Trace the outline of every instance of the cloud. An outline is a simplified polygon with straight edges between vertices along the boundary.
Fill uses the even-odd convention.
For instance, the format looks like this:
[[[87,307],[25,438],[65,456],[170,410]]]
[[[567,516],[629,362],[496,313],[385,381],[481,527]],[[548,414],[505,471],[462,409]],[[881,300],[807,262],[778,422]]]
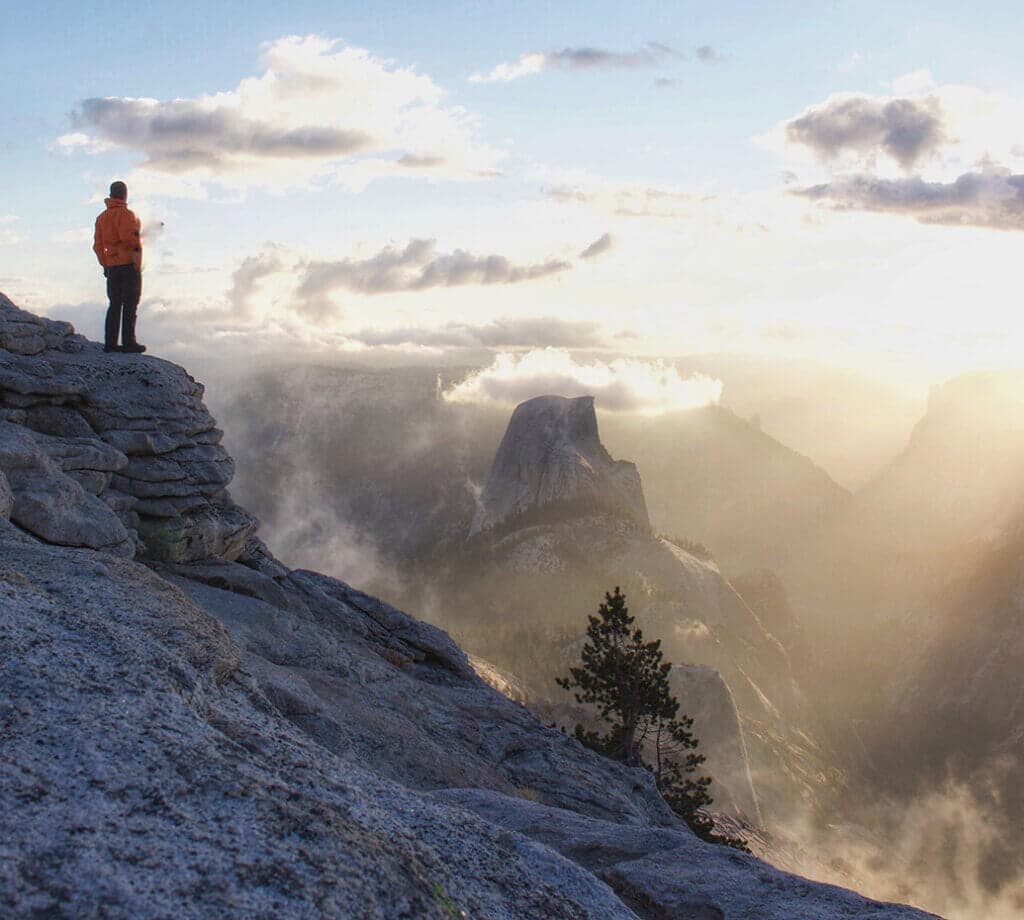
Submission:
[[[50,238],[51,242],[60,243],[72,243],[76,244],[87,243],[92,243],[94,236],[94,229],[90,227],[82,227],[52,233]]]
[[[335,290],[345,290],[358,294],[369,295],[471,285],[515,284],[557,275],[571,269],[572,263],[554,258],[540,263],[519,265],[500,255],[476,255],[460,248],[446,254],[436,252],[436,240],[413,239],[402,249],[389,246],[368,259],[306,262],[302,267],[302,276],[298,289],[303,311],[311,315],[324,315],[337,311],[329,297]]]
[[[704,44],[695,48],[695,55],[697,60],[702,63],[717,63],[725,60],[725,56],[709,45]]]
[[[150,168],[173,173],[186,172],[206,168],[213,172],[240,169],[257,158],[336,158],[365,150],[372,145],[370,136],[363,131],[310,125],[289,128],[246,117],[237,110],[223,107],[211,107],[203,101],[183,100],[164,102],[148,99],[116,98],[94,98],[83,101],[74,116],[76,124],[91,128],[117,147],[146,151]]]
[[[541,194],[545,197],[564,204],[585,204],[616,217],[644,218],[648,217],[671,218],[690,216],[694,205],[711,200],[715,197],[675,188],[638,185],[622,185],[589,181],[583,183],[561,182],[541,187]]]
[[[894,94],[898,96],[907,96],[931,92],[938,87],[931,71],[927,69],[919,69],[893,79],[891,86]]]
[[[479,83],[509,82],[547,70],[613,70],[657,67],[667,60],[685,57],[681,53],[662,43],[650,42],[633,51],[621,52],[592,47],[567,47],[562,49],[542,52],[533,51],[522,54],[514,63],[500,63],[487,73],[474,73],[469,78],[470,82]],[[703,59],[698,48],[697,54],[699,59]]]
[[[589,395],[596,397],[598,408],[614,411],[627,411],[655,415],[670,411],[691,409],[715,403],[721,398],[722,382],[700,375],[683,378],[673,366],[662,363],[628,359],[617,359],[610,362],[577,363],[566,349],[548,348],[519,355],[504,353],[498,355],[490,367],[474,373],[445,393],[445,398],[454,402],[514,405],[536,396],[554,394],[570,397]]]
[[[118,149],[143,153],[142,169],[153,174],[214,181],[230,186],[262,185],[279,189],[336,181],[356,187],[384,174],[454,179],[478,179],[493,172],[502,155],[476,139],[477,118],[461,107],[444,104],[444,91],[425,74],[319,36],[290,36],[264,45],[261,75],[241,80],[234,90],[175,100],[122,97],[90,98],[81,102],[71,117],[74,131],[59,138],[56,144],[66,152]],[[182,185],[181,194],[195,193],[195,188]],[[175,183],[164,182],[165,189],[173,191]]]
[[[579,253],[579,258],[586,260],[597,257],[611,250],[614,245],[613,237],[610,233],[606,233],[594,241]]]
[[[858,175],[800,189],[792,193],[804,198],[824,203],[836,210],[856,210],[907,215],[922,223],[985,227],[1004,230],[1024,230],[1024,174],[1012,174],[1006,170],[993,170],[985,172],[968,172],[947,183],[926,181],[920,177],[889,179],[868,175]]]
[[[234,313],[240,317],[249,316],[252,311],[251,299],[256,289],[259,280],[282,270],[282,262],[271,246],[258,255],[245,258],[239,267],[232,275],[232,284],[227,293],[227,299]]]
[[[500,318],[485,324],[448,323],[438,328],[404,327],[383,330],[369,329],[349,334],[350,338],[369,346],[393,346],[412,345],[437,348],[451,347],[464,348],[512,348],[535,347],[583,348],[606,347],[608,343],[602,331],[601,324],[593,321],[573,321],[547,316],[520,318]]]
[[[786,136],[789,142],[806,146],[820,159],[828,161],[847,153],[871,157],[884,153],[893,159],[905,170],[912,168],[922,159],[939,151],[946,139],[941,107],[936,96],[919,99],[904,98],[890,99],[860,95],[835,96],[785,124]]]

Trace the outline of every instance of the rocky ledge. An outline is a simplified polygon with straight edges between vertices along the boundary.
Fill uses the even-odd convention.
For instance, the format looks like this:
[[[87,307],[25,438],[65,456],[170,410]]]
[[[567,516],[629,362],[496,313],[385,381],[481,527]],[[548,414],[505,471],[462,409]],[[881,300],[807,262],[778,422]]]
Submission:
[[[647,774],[598,757],[482,682],[449,636],[331,577],[284,567],[253,537],[256,522],[227,498],[231,467],[197,385],[184,371],[153,357],[108,356],[65,326],[30,316],[3,299],[0,309],[0,403],[3,407],[0,464],[0,913],[3,917],[596,918],[915,918],[927,915],[783,873],[750,856],[700,842],[666,809]]]
[[[176,365],[152,357],[103,352],[102,347],[75,334],[70,324],[43,319],[21,310],[0,293],[0,468],[0,503],[10,492],[10,517],[19,527],[50,543],[99,549],[119,555],[185,563],[212,557],[237,559],[256,529],[256,519],[232,502],[226,489],[234,474],[234,463],[221,444],[222,434],[203,403],[203,387]]]

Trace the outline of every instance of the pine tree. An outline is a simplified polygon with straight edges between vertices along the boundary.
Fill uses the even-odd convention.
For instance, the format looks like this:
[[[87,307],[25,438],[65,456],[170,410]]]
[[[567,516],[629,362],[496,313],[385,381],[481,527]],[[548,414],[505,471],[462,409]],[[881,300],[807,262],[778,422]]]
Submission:
[[[706,758],[695,751],[699,743],[692,735],[692,719],[679,713],[679,705],[669,688],[670,663],[664,662],[659,640],[647,642],[627,609],[624,596],[617,585],[612,593],[607,593],[595,616],[589,616],[586,641],[581,652],[581,666],[571,668],[569,677],[556,679],[561,688],[573,691],[578,703],[596,706],[601,719],[610,725],[607,732],[589,731],[577,723],[575,737],[591,749],[634,766],[644,766],[653,771],[657,787],[668,805],[703,839],[747,850],[744,840],[715,835],[713,822],[701,809],[713,804],[709,791],[711,777],[693,775]],[[644,761],[645,745],[653,751],[654,763]]]

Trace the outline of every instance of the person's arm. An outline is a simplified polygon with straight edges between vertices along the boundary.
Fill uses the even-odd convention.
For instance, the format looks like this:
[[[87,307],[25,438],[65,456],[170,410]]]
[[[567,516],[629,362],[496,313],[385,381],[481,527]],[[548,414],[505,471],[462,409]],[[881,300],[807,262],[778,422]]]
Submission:
[[[97,219],[94,230],[94,241],[93,250],[101,267],[103,267],[105,273],[106,267],[103,259],[105,248],[102,239],[102,235],[100,225],[100,220]]]
[[[140,222],[133,212],[125,208],[119,215],[118,226],[119,246],[131,253],[133,262],[137,268],[141,269],[142,247]]]

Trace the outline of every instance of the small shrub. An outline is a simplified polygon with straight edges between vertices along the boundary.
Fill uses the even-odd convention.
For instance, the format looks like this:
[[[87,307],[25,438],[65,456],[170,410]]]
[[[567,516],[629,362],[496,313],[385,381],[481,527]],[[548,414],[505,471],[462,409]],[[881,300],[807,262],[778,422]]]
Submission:
[[[432,890],[435,900],[450,917],[456,918],[460,918],[465,916],[464,912],[460,911],[455,902],[440,883],[434,883]]]

